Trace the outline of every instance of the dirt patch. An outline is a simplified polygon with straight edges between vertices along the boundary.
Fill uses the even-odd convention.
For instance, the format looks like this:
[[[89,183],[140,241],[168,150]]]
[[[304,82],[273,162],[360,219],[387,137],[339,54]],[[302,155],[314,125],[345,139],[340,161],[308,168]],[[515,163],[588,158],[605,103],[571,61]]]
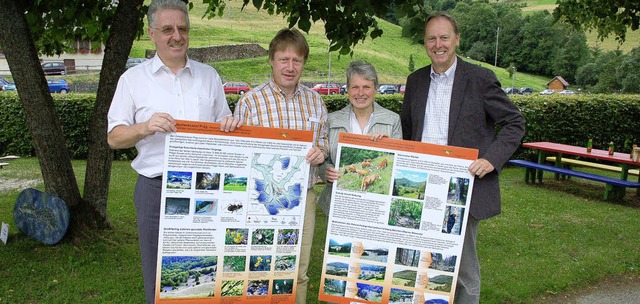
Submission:
[[[553,11],[557,6],[557,4],[550,4],[548,5],[544,5],[528,6],[521,9],[523,12],[532,11],[539,11],[546,10],[550,12],[554,12]]]
[[[6,179],[8,180],[3,180],[0,184],[0,192],[17,189],[23,189],[36,186],[39,182],[38,180],[13,179]]]

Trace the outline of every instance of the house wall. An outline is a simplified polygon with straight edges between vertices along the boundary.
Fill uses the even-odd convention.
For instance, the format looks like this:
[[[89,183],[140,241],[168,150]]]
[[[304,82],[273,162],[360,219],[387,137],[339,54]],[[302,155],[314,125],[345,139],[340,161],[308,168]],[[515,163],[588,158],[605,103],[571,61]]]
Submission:
[[[548,88],[553,90],[556,91],[561,91],[565,89],[565,88],[561,81],[555,79],[549,83]]]

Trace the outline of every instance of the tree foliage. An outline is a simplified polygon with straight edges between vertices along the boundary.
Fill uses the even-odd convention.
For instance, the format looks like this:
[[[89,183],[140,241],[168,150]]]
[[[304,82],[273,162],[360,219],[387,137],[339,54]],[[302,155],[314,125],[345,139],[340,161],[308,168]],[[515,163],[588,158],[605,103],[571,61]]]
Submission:
[[[615,38],[621,42],[625,41],[627,29],[629,28],[633,31],[638,30],[640,23],[640,1],[636,0],[621,1],[619,0],[564,0],[559,2],[559,5],[555,8],[553,13],[556,20],[563,20],[576,27],[576,29],[597,30],[599,39],[604,39],[610,34],[614,34]]]
[[[325,22],[325,33],[331,44],[330,51],[337,51],[344,55],[353,53],[352,48],[358,43],[364,41],[367,37],[376,38],[382,35],[382,31],[375,16],[382,16],[391,10],[394,1],[358,0],[298,0],[294,1],[282,0],[243,0],[243,10],[251,5],[260,10],[265,10],[271,15],[276,14],[286,16],[290,27],[297,27],[301,30],[308,33],[313,22],[321,21]],[[203,0],[209,7],[206,17],[211,18],[217,14],[221,16],[225,2],[221,0]]]
[[[117,80],[122,72],[136,34],[141,30],[143,10],[142,0],[122,1],[116,7],[108,0],[92,1],[85,0],[69,1],[60,0],[44,1],[30,1],[0,0],[0,44],[4,46],[5,55],[18,90],[38,155],[46,191],[59,196],[67,203],[71,214],[70,233],[81,232],[87,228],[104,228],[110,226],[106,214],[106,206],[112,154],[106,143],[106,114],[112,98]],[[84,196],[80,195],[79,187],[72,168],[70,155],[63,141],[64,135],[38,58],[40,54],[59,54],[68,49],[76,39],[86,39],[104,43],[106,47],[98,91],[88,135],[90,144],[88,153],[87,170],[85,175]]]
[[[627,93],[640,93],[640,48],[635,48],[628,54],[625,57],[616,69],[615,72],[617,79],[620,79],[622,88],[622,92]]]

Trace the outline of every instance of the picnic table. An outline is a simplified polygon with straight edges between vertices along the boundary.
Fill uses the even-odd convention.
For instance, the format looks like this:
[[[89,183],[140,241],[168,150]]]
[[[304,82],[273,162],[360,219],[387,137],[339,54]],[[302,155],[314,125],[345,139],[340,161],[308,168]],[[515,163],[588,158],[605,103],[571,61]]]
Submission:
[[[638,170],[631,170],[640,166],[640,163],[633,161],[628,153],[615,152],[610,156],[607,150],[593,149],[588,153],[586,147],[576,146],[550,142],[531,142],[529,143],[524,143],[523,147],[537,150],[537,163],[524,160],[509,160],[511,164],[525,167],[525,182],[542,183],[543,172],[547,171],[555,173],[556,179],[574,177],[587,179],[605,183],[606,185],[604,196],[605,200],[618,199],[624,197],[627,188],[640,188],[640,176],[637,182],[627,180],[630,174],[638,175]],[[620,178],[615,178],[597,174],[573,170],[571,164],[590,167],[598,169],[620,172]],[[578,160],[574,158],[562,158],[567,155],[590,160],[596,160],[597,162]],[[549,160],[553,160],[553,165],[548,165],[544,163]],[[552,154],[555,156],[547,157],[548,154]],[[640,191],[636,193],[640,197]],[[608,163],[603,165],[602,161]]]
[[[8,156],[4,156],[0,157],[0,168],[1,170],[4,166],[8,166],[10,164],[4,161],[20,158],[18,156],[10,155]]]

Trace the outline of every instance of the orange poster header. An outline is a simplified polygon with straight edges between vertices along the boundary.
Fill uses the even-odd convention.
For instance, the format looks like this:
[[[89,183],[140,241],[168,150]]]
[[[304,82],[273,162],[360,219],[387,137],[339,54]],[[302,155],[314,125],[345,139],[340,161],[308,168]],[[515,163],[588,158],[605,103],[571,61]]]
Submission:
[[[478,150],[474,149],[451,146],[438,145],[406,140],[395,139],[386,137],[374,142],[371,139],[371,135],[363,135],[348,133],[339,133],[339,142],[345,144],[349,144],[394,150],[426,154],[470,160],[476,160],[478,157]]]
[[[269,139],[308,142],[313,142],[313,135],[312,131],[307,131],[287,129],[252,126],[248,126],[244,125],[234,131],[226,132],[220,130],[220,123],[216,123],[184,120],[176,120],[177,132],[214,135],[220,135],[240,137],[247,137]]]

